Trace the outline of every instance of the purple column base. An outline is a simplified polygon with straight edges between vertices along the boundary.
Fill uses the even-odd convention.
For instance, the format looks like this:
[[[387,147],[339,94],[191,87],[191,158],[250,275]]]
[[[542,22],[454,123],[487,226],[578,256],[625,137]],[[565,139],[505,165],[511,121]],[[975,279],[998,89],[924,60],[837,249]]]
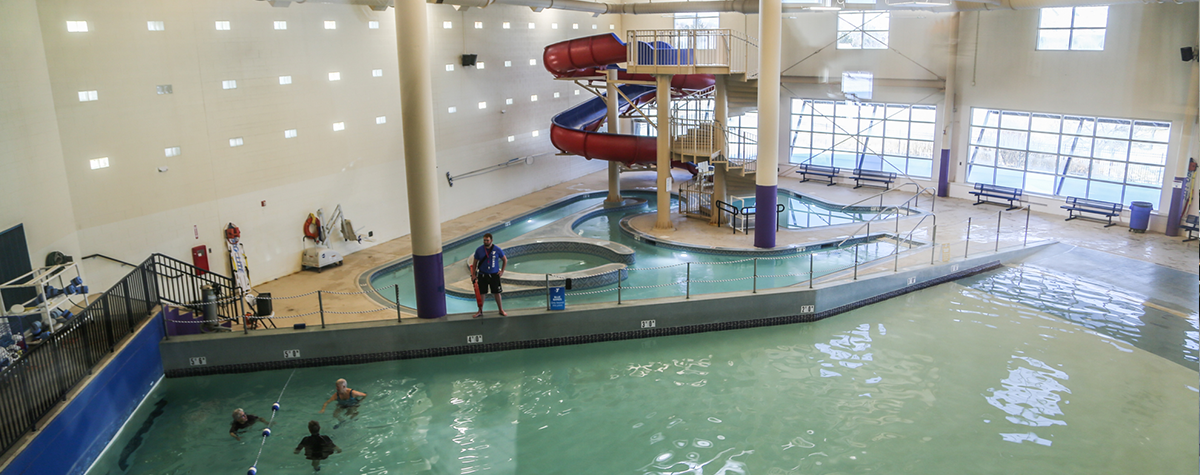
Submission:
[[[440,253],[429,256],[413,255],[413,264],[417,312],[418,318],[440,318],[447,314],[444,276],[443,255]]]
[[[939,177],[937,191],[937,197],[948,197],[949,185],[950,152],[949,149],[941,149]]]
[[[756,210],[754,236],[754,246],[760,248],[774,248],[776,244],[776,230],[778,217],[776,212],[777,202],[777,186],[770,186],[756,185],[755,206]]]

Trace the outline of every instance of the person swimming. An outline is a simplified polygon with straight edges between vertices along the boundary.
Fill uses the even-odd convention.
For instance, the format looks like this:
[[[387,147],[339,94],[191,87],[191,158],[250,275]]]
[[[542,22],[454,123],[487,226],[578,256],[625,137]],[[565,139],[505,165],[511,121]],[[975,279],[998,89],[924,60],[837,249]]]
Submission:
[[[341,425],[347,421],[340,415],[344,411],[351,420],[358,418],[358,408],[360,404],[367,396],[367,394],[347,387],[347,383],[345,379],[338,379],[335,383],[335,394],[327,400],[320,411],[320,413],[324,413],[329,403],[336,401],[337,405],[333,415],[339,422],[333,426],[335,430]]]
[[[236,439],[241,441],[239,434],[254,425],[255,423],[260,422],[269,425],[268,421],[255,415],[245,413],[243,409],[239,408],[234,410],[232,414],[233,420],[230,429],[229,434]]]
[[[303,448],[304,450],[306,459],[310,460],[315,471],[321,471],[320,462],[335,452],[340,454],[343,450],[339,447],[327,436],[320,434],[320,426],[318,422],[314,421],[309,421],[308,426],[311,435],[303,438],[293,452],[298,455]]]

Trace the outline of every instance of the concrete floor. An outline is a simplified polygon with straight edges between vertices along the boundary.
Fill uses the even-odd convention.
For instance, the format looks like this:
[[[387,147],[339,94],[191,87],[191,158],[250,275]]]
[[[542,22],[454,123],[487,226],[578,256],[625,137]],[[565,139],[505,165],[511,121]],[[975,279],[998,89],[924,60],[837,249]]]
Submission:
[[[314,313],[318,309],[315,295],[291,299],[279,299],[323,290],[326,323],[390,320],[398,317],[395,309],[384,308],[360,292],[358,277],[369,270],[411,254],[410,236],[404,236],[346,256],[343,265],[326,269],[322,272],[304,271],[254,286],[258,292],[272,292],[276,317]],[[1029,214],[1028,238],[1030,243],[1050,240],[1145,261],[1196,275],[1200,248],[1197,241],[1184,243],[1181,238],[1155,233],[1133,234],[1124,226],[1103,227],[1103,223],[1082,219],[1064,222],[1062,216],[1034,211]],[[925,249],[904,257],[898,266],[928,265],[930,258],[940,257],[942,244],[951,244],[947,257],[989,252],[996,248],[996,222],[1000,213],[1000,248],[1021,244],[1025,233],[1026,210],[1006,212],[1003,205],[973,205],[972,200],[920,197],[917,207],[936,214],[938,250]],[[448,240],[504,221],[555,200],[581,192],[607,189],[607,172],[597,172],[445,222],[442,226],[442,238]],[[673,215],[674,232],[653,231],[653,216],[634,218],[634,227],[650,234],[697,245],[753,248],[753,235],[732,234],[728,227],[716,228],[700,220]],[[865,187],[857,190],[848,185],[830,186],[814,183],[799,183],[795,177],[780,177],[779,186],[832,203],[851,204],[866,199],[865,204],[879,204],[880,188]],[[861,223],[813,230],[782,230],[776,237],[779,246],[844,238],[866,233]],[[915,239],[928,241],[934,230],[933,219],[901,218],[899,225],[902,236],[911,233]],[[653,190],[655,178],[653,171],[622,174],[622,189]],[[883,195],[884,205],[899,204],[913,197],[910,187]],[[730,194],[752,194],[753,182],[748,178],[730,180]],[[277,320],[279,327],[301,322],[319,326],[322,317],[313,315]],[[882,263],[860,269],[860,276],[873,272],[891,271],[894,263]],[[872,225],[872,233],[896,231],[895,219]],[[674,171],[676,183],[691,178],[686,172]],[[968,217],[972,224],[968,250],[966,242]],[[402,311],[403,318],[416,318],[414,313]],[[514,310],[511,314],[537,310]]]

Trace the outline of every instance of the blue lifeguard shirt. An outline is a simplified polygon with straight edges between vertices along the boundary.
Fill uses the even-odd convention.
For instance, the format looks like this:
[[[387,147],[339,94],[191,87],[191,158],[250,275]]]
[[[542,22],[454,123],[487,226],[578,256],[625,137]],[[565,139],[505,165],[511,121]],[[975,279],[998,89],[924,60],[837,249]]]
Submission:
[[[482,244],[475,252],[474,259],[479,262],[477,272],[487,274],[494,274],[499,272],[501,268],[501,258],[505,257],[503,250],[498,246],[494,244],[489,252]]]

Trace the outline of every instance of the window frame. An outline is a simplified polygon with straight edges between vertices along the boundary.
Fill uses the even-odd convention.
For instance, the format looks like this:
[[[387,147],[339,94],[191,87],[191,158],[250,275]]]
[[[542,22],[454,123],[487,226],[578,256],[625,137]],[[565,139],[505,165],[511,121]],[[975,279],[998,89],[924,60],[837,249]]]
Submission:
[[[1106,42],[1107,34],[1108,6],[1073,6],[1067,7],[1045,8],[1039,9],[1037,32],[1037,37],[1035,41],[1035,51],[1104,51]],[[1103,8],[1105,12],[1105,23],[1104,27],[1086,26],[1076,26],[1077,15],[1076,10],[1082,8]],[[1091,48],[1075,47],[1076,31],[1101,31],[1099,49]],[[1048,27],[1042,26],[1045,22],[1044,16],[1050,10],[1060,11],[1069,10],[1070,23],[1067,27],[1054,26]],[[1067,31],[1066,48],[1043,47],[1043,34],[1049,32],[1062,32]]]
[[[836,20],[836,50],[885,50],[890,48],[890,11],[884,10],[870,10],[856,11],[839,11]],[[887,24],[886,28],[881,29],[877,28],[867,29],[868,22],[881,19]],[[857,47],[851,42],[843,44],[843,39],[853,38],[855,34],[861,35]],[[869,36],[883,46],[867,47],[865,39]],[[858,16],[857,28],[853,22],[847,18]],[[868,18],[868,15],[877,15],[873,18]],[[884,34],[879,35],[880,31]]]
[[[972,107],[969,116],[966,145],[966,182],[971,183],[985,183],[1024,189],[1024,193],[1042,196],[1064,197],[1068,196],[1129,204],[1133,201],[1148,201],[1159,207],[1166,180],[1173,123],[1167,120],[1105,117],[1079,114],[1018,111],[980,107]],[[1053,171],[1047,171],[1043,165],[1052,156],[1054,160]],[[1050,140],[1041,140],[1041,145],[1035,145],[1035,139],[1047,139],[1054,136],[1053,152],[1049,150]],[[1039,188],[1046,179],[1052,180],[1049,190]],[[1121,173],[1120,181],[1113,179],[1112,173],[1119,169]],[[1131,181],[1132,173],[1140,174],[1145,179]],[[1158,180],[1156,185],[1147,184],[1155,174]],[[1057,132],[1051,131],[1054,120],[1059,124]],[[1035,127],[1038,120],[1045,122],[1046,126]],[[1112,189],[1119,189],[1119,195],[1112,196]],[[1029,117],[1028,124],[1019,118],[1023,116]],[[1147,160],[1151,157],[1158,157],[1157,162]],[[1005,115],[1012,117],[1006,125]],[[1018,161],[1021,167],[1011,166]],[[1143,134],[1150,132],[1149,139]]]
[[[932,179],[937,134],[936,125],[938,110],[936,105],[875,102],[858,102],[805,98],[793,98],[790,120],[789,163],[831,166],[848,169],[859,168],[891,172],[918,178]],[[869,116],[862,115],[868,106],[873,110]],[[913,110],[921,111],[914,121]],[[854,158],[847,162],[846,154],[852,154]],[[902,146],[904,153],[896,152]]]

